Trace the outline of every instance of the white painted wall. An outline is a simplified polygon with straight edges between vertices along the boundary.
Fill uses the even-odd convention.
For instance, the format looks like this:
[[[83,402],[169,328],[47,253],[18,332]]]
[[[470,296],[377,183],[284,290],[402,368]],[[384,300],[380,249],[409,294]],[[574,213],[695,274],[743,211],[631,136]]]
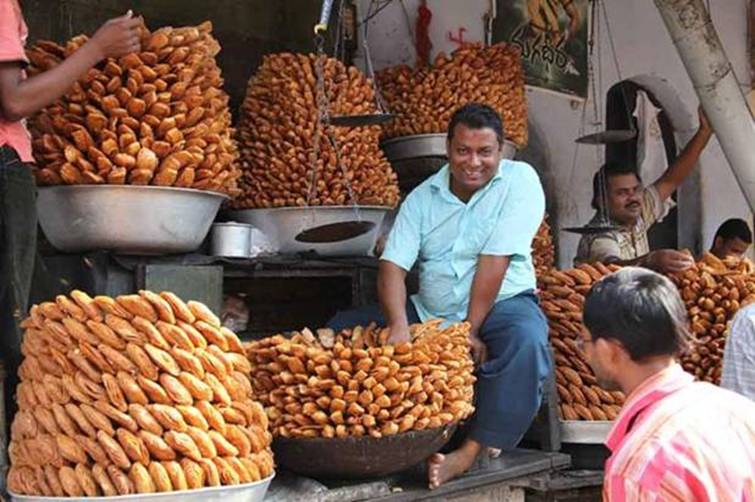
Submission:
[[[690,81],[652,0],[605,0],[623,78],[632,78],[649,87],[660,100],[669,115],[676,132],[677,143],[681,148],[697,128],[696,110],[698,101]],[[528,88],[529,121],[544,136],[548,151],[544,155],[550,162],[549,168],[554,186],[560,226],[578,226],[590,220],[591,179],[600,162],[593,147],[575,145],[574,141],[580,134],[581,107],[570,98]],[[728,217],[741,217],[752,223],[752,215],[717,142],[714,138],[700,159],[701,202],[684,196],[684,185],[680,194],[680,230],[690,225],[693,208],[701,203],[701,224],[693,223],[693,228],[680,231],[680,246],[692,247],[697,243],[706,249],[719,224]],[[395,0],[370,23],[368,41],[376,69],[400,63],[413,64],[414,50],[410,34],[415,22],[419,0]],[[490,5],[489,0],[428,0],[428,6],[433,12],[430,30],[434,53],[453,50],[455,46],[449,39],[449,32],[456,34],[459,27],[465,27],[464,40],[481,41],[484,35],[483,17]],[[747,0],[710,0],[713,20],[744,91],[750,89],[747,29],[748,19]],[[603,58],[601,99],[619,79],[610,56],[607,33],[603,28],[601,43]],[[578,236],[562,232],[559,236],[559,265],[569,266],[576,251]],[[588,132],[602,128],[588,124]],[[360,6],[366,6],[369,0],[361,0]]]

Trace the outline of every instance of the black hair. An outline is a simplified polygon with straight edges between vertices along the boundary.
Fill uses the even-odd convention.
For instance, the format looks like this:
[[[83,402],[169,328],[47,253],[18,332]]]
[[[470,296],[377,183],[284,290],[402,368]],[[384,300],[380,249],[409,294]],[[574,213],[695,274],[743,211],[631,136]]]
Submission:
[[[748,244],[752,244],[752,233],[748,225],[744,220],[736,218],[731,218],[722,223],[716,232],[714,239],[714,245],[716,240],[719,236],[725,241],[735,238],[739,238],[744,242]]]
[[[503,122],[500,116],[492,107],[479,103],[473,102],[462,106],[455,111],[450,120],[447,133],[447,138],[449,142],[452,140],[455,129],[457,125],[462,124],[472,129],[477,129],[490,128],[495,132],[499,145],[503,146],[504,130]]]
[[[593,177],[593,195],[591,203],[593,209],[598,210],[601,208],[600,200],[608,196],[603,193],[603,183],[601,178],[604,178],[605,188],[607,189],[610,178],[616,176],[631,174],[635,175],[641,184],[642,180],[636,169],[632,165],[608,163],[603,165]]]
[[[604,278],[592,287],[585,301],[583,315],[584,323],[594,340],[602,338],[618,341],[629,354],[632,360],[638,362],[652,356],[676,356],[685,350],[690,336],[687,313],[677,288],[667,277],[647,269],[636,267],[626,267],[621,270]]]

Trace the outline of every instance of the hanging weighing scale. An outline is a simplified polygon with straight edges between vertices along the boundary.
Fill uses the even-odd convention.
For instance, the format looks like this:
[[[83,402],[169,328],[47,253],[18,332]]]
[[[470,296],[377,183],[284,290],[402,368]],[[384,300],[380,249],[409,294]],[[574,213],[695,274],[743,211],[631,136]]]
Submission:
[[[324,61],[326,56],[324,49],[324,36],[328,28],[328,24],[334,0],[324,0],[322,7],[319,22],[314,28],[316,56],[315,65],[316,87],[316,98],[318,109],[313,148],[310,156],[312,168],[309,193],[307,199],[308,207],[316,191],[318,172],[317,164],[320,154],[320,140],[323,132],[334,151],[338,167],[342,170],[353,214],[353,220],[320,224],[316,223],[316,212],[325,209],[337,209],[324,206],[310,206],[308,220],[311,224],[295,236],[296,241],[304,243],[330,243],[349,240],[367,234],[375,229],[377,222],[363,219],[340,156],[340,149],[333,134],[325,128],[329,125],[340,127],[359,127],[382,124],[393,118],[392,114],[387,113],[376,82],[367,39],[367,21],[373,14],[374,0],[370,5],[366,17],[361,21],[363,44],[367,73],[372,85],[378,112],[373,114],[355,115],[339,115],[331,116],[329,112],[330,99],[326,91],[324,79]]]
[[[599,42],[600,24],[600,8],[604,17],[617,74],[620,82],[622,78],[606,12],[601,0],[591,0],[591,20],[590,37],[588,43],[588,71],[593,107],[593,124],[601,126],[600,101],[594,68],[594,45]],[[599,202],[596,220],[583,226],[562,228],[563,231],[584,235],[594,235],[618,230],[622,227],[614,225],[610,218],[608,206],[608,190],[605,170],[598,171],[598,194]],[[604,145],[625,142],[631,140],[637,136],[637,131],[632,126],[632,121],[625,92],[622,87],[621,91],[626,111],[629,116],[630,129],[614,130],[605,130],[581,136],[574,141],[579,144],[593,145],[596,149],[596,160],[601,163],[599,146]],[[584,120],[586,109],[583,107],[582,122],[580,130],[584,130]],[[600,56],[601,48],[598,44],[598,62],[603,61]],[[598,67],[598,77],[603,69]],[[586,100],[582,107],[588,106]]]
[[[364,53],[367,76],[372,85],[377,112],[369,114],[347,115],[337,115],[328,117],[327,123],[334,126],[343,127],[358,127],[380,125],[393,119],[396,116],[388,112],[377,85],[367,39],[369,19],[376,13],[375,8],[376,2],[372,0],[369,5],[366,15],[358,24],[362,31],[362,46]],[[328,23],[334,0],[325,0],[322,6],[319,23],[315,27],[315,36],[321,36],[327,31]],[[344,8],[342,2],[340,11]]]

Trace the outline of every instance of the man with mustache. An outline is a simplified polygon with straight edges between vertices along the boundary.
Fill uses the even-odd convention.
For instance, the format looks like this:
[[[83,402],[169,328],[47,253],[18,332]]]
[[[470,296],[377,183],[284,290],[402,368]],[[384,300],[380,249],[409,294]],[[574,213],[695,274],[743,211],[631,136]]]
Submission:
[[[633,166],[605,164],[593,178],[593,196],[592,207],[597,211],[591,223],[598,222],[600,210],[606,210],[611,221],[619,230],[582,236],[574,263],[597,262],[644,266],[662,272],[678,272],[691,266],[693,262],[691,255],[675,250],[667,249],[650,251],[647,232],[654,223],[663,219],[671,208],[670,197],[692,171],[713,132],[701,109],[699,115],[700,124],[697,132],[674,162],[658,180],[648,187],[642,187],[642,181]],[[603,179],[607,190],[603,194]]]
[[[473,358],[477,364],[476,409],[463,443],[452,453],[432,455],[428,462],[429,488],[435,488],[467,471],[485,448],[507,450],[515,447],[533,420],[541,401],[543,384],[551,369],[546,322],[534,292],[536,285],[530,245],[544,215],[544,194],[537,173],[528,163],[502,159],[503,125],[500,116],[489,106],[473,103],[456,110],[450,122],[447,141],[448,164],[411,192],[403,202],[379,264],[378,293],[382,310],[376,306],[338,313],[328,324],[336,330],[375,322],[390,329],[389,343],[410,341],[409,324],[440,318],[452,322],[467,321],[471,326],[469,338]],[[419,270],[420,292],[408,299],[405,278],[416,263]]]

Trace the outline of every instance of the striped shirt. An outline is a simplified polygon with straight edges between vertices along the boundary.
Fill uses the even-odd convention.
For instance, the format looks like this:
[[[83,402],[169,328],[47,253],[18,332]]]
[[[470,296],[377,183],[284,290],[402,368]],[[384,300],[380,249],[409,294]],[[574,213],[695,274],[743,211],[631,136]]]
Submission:
[[[742,396],[706,383],[696,382],[677,363],[643,382],[628,398],[605,443],[612,453],[606,464],[603,492],[604,501],[616,502],[631,501],[682,501],[755,502],[755,404]]]
[[[674,202],[670,199],[662,200],[656,187],[652,185],[645,188],[642,195],[641,208],[641,215],[634,226],[628,229],[615,221],[611,223],[621,228],[620,229],[597,234],[583,235],[579,241],[577,254],[574,260],[575,266],[581,263],[606,262],[614,260],[631,260],[648,254],[650,250],[647,232],[655,223],[663,220],[674,206]],[[600,216],[597,212],[590,223],[597,224],[600,220]]]
[[[738,393],[755,401],[755,304],[751,304],[739,310],[733,319],[727,340],[724,353],[723,372],[721,382],[722,387]]]

